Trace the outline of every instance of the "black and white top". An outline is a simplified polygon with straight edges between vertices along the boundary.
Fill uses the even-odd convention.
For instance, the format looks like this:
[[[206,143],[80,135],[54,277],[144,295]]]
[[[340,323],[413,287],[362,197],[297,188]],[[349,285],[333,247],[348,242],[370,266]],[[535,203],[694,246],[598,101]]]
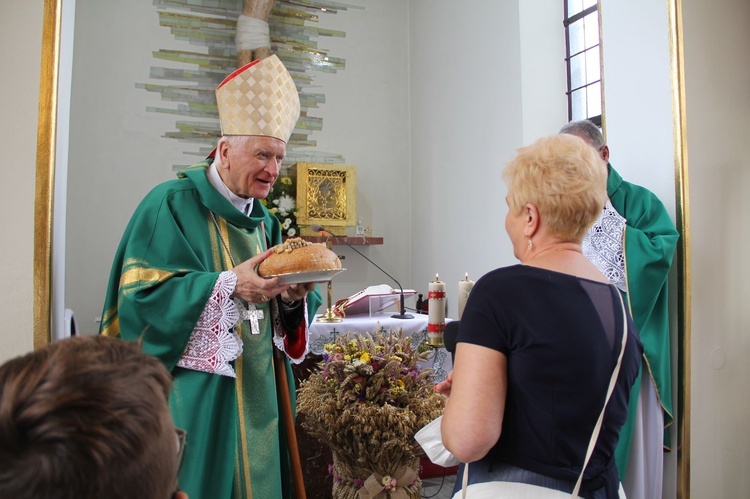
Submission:
[[[501,438],[483,460],[499,461],[562,480],[577,480],[591,435],[604,403],[608,385],[620,351],[623,327],[620,301],[615,286],[535,267],[515,265],[490,272],[478,280],[470,295],[461,320],[457,341],[479,345],[502,352],[508,359],[508,388]],[[642,346],[628,313],[628,339],[617,384],[607,408],[599,439],[584,476],[584,489],[609,488],[619,483],[614,462],[614,453],[620,430],[627,419],[629,394],[640,368]]]

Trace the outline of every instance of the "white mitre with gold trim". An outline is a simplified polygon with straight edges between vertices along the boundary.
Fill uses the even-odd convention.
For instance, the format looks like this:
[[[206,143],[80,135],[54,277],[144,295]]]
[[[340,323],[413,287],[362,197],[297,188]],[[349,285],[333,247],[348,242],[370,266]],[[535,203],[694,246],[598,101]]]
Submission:
[[[254,61],[238,69],[231,74],[217,87],[216,94],[222,135],[268,136],[277,138],[287,143],[299,118],[300,104],[298,92],[290,74],[276,55],[272,55],[264,59]]]

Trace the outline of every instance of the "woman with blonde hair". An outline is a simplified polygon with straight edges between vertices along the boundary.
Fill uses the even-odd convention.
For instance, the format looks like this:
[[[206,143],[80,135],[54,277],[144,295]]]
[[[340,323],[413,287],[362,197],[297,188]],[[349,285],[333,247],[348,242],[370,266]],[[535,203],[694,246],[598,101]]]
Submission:
[[[441,425],[444,444],[462,463],[469,463],[467,485],[519,482],[570,494],[575,489],[598,418],[603,414],[603,422],[582,478],[579,495],[586,498],[618,498],[619,481],[613,457],[619,431],[627,416],[628,394],[639,370],[642,348],[630,317],[623,307],[617,290],[582,253],[580,242],[606,202],[606,168],[594,150],[578,137],[557,134],[521,148],[503,172],[508,188],[505,226],[520,264],[497,269],[480,278],[471,292],[460,323],[453,374],[436,388],[449,397]],[[462,465],[455,491],[461,490],[466,465]],[[610,399],[607,386],[614,380]]]

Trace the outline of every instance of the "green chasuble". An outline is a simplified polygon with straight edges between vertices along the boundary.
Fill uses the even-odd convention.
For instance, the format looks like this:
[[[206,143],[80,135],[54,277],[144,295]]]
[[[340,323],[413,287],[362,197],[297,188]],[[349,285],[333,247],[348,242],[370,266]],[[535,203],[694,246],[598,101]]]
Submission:
[[[662,202],[649,189],[624,181],[612,166],[608,165],[609,170],[607,190],[611,202],[616,211],[626,220],[624,235],[624,251],[627,293],[624,294],[644,348],[644,362],[641,376],[646,375],[651,377],[664,413],[665,429],[673,421],[671,386],[671,352],[668,300],[668,276],[679,235]],[[616,461],[621,479],[625,475],[631,443],[640,385],[640,377],[633,385],[629,406],[629,417],[621,431],[616,453]]]
[[[272,314],[268,303],[256,304],[265,316],[260,321],[260,334],[253,334],[247,321],[238,323],[237,332],[243,341],[243,354],[232,364],[238,378],[185,369],[176,366],[205,307],[220,273],[233,267],[232,259],[238,264],[265,250],[267,246],[282,243],[279,222],[259,201],[254,202],[251,216],[245,216],[213,188],[206,175],[210,159],[179,172],[178,178],[159,185],[148,194],[136,210],[119,245],[112,268],[102,319],[101,333],[131,341],[141,339],[144,351],[160,358],[173,375],[174,384],[170,402],[175,425],[188,431],[187,446],[178,485],[193,499],[251,498],[262,499],[290,497],[289,462],[273,367]],[[312,318],[322,301],[316,290],[307,296],[308,317]],[[291,394],[296,393],[288,357],[284,356]],[[231,260],[221,238],[230,246]],[[297,331],[286,334],[290,339]]]

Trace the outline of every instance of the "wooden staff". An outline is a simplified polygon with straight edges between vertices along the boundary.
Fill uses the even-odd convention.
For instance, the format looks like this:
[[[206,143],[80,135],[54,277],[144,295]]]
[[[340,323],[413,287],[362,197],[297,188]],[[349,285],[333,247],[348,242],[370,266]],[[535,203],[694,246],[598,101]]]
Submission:
[[[306,495],[301,462],[298,446],[290,393],[286,368],[282,352],[275,350],[276,354],[274,364],[278,389],[278,395],[280,399],[282,408],[282,417],[287,436],[287,442],[291,467],[292,480],[294,497],[297,499],[306,499]]]

